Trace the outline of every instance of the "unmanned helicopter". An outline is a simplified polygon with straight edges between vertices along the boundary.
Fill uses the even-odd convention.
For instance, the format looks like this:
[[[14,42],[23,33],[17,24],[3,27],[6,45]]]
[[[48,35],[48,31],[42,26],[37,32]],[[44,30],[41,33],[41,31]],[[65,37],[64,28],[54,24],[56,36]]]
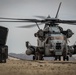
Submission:
[[[44,16],[35,16],[42,19],[26,19],[10,18],[6,18],[0,17],[1,21],[0,22],[30,22],[35,23],[37,24],[33,25],[19,26],[22,28],[30,28],[36,26],[37,26],[39,30],[33,35],[38,38],[37,41],[37,46],[34,46],[29,43],[29,41],[26,42],[26,48],[27,46],[26,54],[29,55],[33,55],[33,60],[43,60],[43,57],[55,57],[55,60],[59,59],[59,61],[61,60],[61,56],[63,56],[63,61],[67,60],[67,61],[69,60],[69,56],[72,56],[72,54],[76,54],[76,50],[74,50],[70,49],[70,46],[68,44],[68,38],[71,38],[74,33],[73,34],[72,30],[68,29],[67,30],[63,30],[63,28],[58,25],[61,24],[65,24],[76,25],[76,20],[64,20],[58,19],[58,14],[61,6],[61,2],[60,2],[55,18],[51,18],[49,15],[46,19]],[[41,24],[45,24],[43,29],[40,28],[39,25],[43,25]],[[10,21],[5,20],[3,19],[7,19]]]

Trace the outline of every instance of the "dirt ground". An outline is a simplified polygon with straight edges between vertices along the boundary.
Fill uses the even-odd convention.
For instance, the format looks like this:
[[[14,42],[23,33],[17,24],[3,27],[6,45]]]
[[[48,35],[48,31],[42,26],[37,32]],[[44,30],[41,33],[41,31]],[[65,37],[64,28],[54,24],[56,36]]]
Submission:
[[[7,63],[0,63],[0,75],[76,75],[76,61],[71,61],[67,62],[66,60],[66,62],[60,61],[49,61],[51,60],[47,61],[33,61],[19,60],[7,60]]]

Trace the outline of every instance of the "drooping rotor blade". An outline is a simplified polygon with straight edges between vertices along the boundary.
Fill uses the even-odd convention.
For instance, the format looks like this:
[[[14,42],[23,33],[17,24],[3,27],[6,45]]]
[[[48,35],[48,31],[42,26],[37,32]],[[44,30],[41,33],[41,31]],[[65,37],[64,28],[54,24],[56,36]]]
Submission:
[[[42,19],[46,19],[48,17],[44,16],[34,16]]]
[[[60,2],[57,12],[55,18],[58,18],[58,15],[62,2]]]
[[[22,26],[16,26],[19,28],[31,28],[37,26],[36,24],[30,24],[32,25],[28,25],[24,26],[26,25]],[[39,24],[37,25],[41,25],[43,24]]]
[[[29,19],[17,18],[8,18],[0,17],[0,19],[4,19],[11,20],[38,20],[36,19]]]
[[[29,19],[17,18],[8,18],[0,17],[1,20],[3,19],[10,20],[17,20],[22,21],[25,22],[23,21],[28,22],[41,22],[41,20],[35,19]],[[11,21],[3,21],[4,22],[13,22]],[[12,21],[15,22],[17,21]],[[2,22],[2,21],[1,21],[1,22]]]
[[[0,22],[22,22],[20,23],[29,22],[36,23],[36,24],[38,27],[37,23],[42,23],[40,24],[45,23],[60,23],[67,24],[71,24],[75,25],[76,24],[76,20],[62,20],[55,18],[47,18],[42,20],[34,19],[19,19],[15,18],[17,19],[13,18],[4,18],[3,20],[1,19]],[[5,21],[4,19],[5,19],[6,19]],[[8,21],[7,19],[9,19]]]
[[[28,21],[7,21],[1,20],[3,21],[0,21],[1,22],[30,22]]]
[[[72,25],[76,25],[76,23],[63,23],[65,24]]]
[[[31,28],[37,26],[35,25],[30,25],[26,26],[16,26],[19,28]]]
[[[76,20],[59,20],[59,23],[71,24],[76,24]]]
[[[11,20],[25,20],[25,19],[13,18],[8,18],[0,17],[0,19],[4,19]]]
[[[9,21],[7,20],[1,20],[0,22],[37,22],[41,22],[41,20],[35,19],[10,19]],[[17,21],[14,21],[15,20]],[[18,20],[19,20],[20,21],[18,21]]]

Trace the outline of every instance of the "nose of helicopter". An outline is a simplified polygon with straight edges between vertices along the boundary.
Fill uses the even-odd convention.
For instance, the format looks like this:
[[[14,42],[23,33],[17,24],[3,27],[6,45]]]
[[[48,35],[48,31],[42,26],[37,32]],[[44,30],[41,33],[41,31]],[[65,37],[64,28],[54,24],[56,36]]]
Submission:
[[[58,50],[61,49],[62,50],[65,44],[65,41],[63,40],[53,40],[52,43],[53,48]]]

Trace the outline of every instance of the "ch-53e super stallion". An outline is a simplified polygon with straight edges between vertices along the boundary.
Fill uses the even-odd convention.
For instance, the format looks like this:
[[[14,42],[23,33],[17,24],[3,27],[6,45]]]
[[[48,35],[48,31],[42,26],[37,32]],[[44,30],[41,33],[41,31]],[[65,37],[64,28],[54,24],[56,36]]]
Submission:
[[[11,18],[6,18],[0,17],[1,21],[0,22],[24,22],[22,23],[26,22],[30,22],[35,23],[37,24],[33,25],[19,26],[22,28],[30,28],[36,26],[37,26],[39,30],[33,35],[38,38],[37,41],[37,46],[35,46],[31,45],[27,40],[26,45],[27,48],[26,53],[28,55],[33,55],[33,60],[43,60],[43,57],[55,57],[55,60],[59,59],[60,60],[61,60],[61,56],[63,56],[63,60],[65,61],[66,60],[68,61],[69,60],[69,56],[72,56],[72,54],[76,54],[76,51],[71,49],[70,48],[68,44],[68,38],[71,38],[74,33],[73,34],[72,30],[68,29],[64,31],[62,27],[59,26],[59,24],[63,24],[76,25],[76,20],[64,20],[58,19],[58,15],[61,5],[61,3],[60,3],[56,14],[55,18],[51,18],[50,16],[46,17],[42,16],[35,16],[42,19],[27,19]],[[44,28],[42,29],[40,29],[39,25],[41,25],[44,24]]]

